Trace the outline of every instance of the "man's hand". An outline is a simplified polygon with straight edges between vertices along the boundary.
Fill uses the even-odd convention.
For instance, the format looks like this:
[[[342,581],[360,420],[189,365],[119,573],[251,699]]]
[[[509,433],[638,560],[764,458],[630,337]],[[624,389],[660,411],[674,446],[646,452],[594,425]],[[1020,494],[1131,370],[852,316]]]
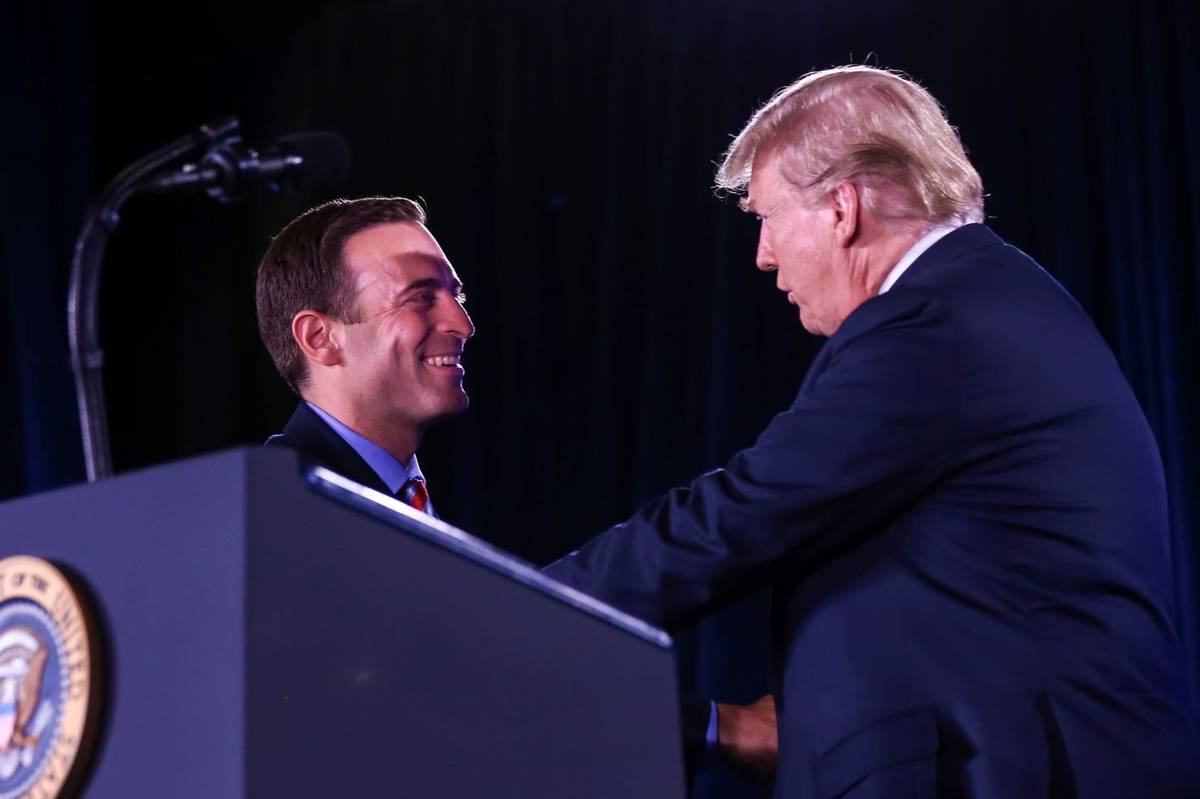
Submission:
[[[721,757],[745,775],[762,780],[770,779],[776,770],[778,751],[777,721],[774,696],[767,694],[749,706],[717,704],[718,724],[717,751]]]

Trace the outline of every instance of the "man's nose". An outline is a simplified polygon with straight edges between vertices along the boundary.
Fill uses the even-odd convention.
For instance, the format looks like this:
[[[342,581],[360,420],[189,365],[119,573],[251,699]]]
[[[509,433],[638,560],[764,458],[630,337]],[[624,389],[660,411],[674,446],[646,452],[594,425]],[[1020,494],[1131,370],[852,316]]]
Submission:
[[[765,235],[760,233],[755,262],[758,269],[764,271],[773,271],[777,269],[776,260],[772,249]]]
[[[441,330],[465,341],[475,335],[475,328],[471,319],[464,306],[459,301],[455,300],[447,304],[447,310],[443,315],[441,322]]]

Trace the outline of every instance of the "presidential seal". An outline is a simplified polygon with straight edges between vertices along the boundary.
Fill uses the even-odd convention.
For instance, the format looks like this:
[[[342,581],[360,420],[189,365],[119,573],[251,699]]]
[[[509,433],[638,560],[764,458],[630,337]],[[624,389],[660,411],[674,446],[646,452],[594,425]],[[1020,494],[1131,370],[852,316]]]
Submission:
[[[89,745],[98,701],[95,654],[96,638],[83,603],[65,576],[50,563],[34,557],[16,556],[0,559],[0,799],[50,799],[69,795],[78,785]]]

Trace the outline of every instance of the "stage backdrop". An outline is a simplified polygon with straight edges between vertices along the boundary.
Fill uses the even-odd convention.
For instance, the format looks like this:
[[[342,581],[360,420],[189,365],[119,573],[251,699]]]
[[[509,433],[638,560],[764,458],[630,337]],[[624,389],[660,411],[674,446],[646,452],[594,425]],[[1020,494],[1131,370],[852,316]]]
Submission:
[[[159,6],[149,18],[88,0],[12,0],[0,35],[5,117],[0,129],[0,309],[8,344],[0,350],[0,496],[19,495],[82,479],[77,426],[67,359],[64,304],[69,251],[86,203],[123,165],[213,117],[237,113],[252,144],[297,130],[338,129],[355,150],[354,175],[335,192],[264,196],[230,207],[188,197],[131,202],[108,256],[102,311],[115,463],[123,471],[262,439],[282,425],[293,403],[258,343],[253,312],[253,270],[272,233],[298,212],[333,195],[405,194],[426,200],[434,230],[465,280],[478,334],[466,349],[471,411],[431,433],[420,453],[438,507],[449,520],[533,561],[546,562],[632,512],[640,502],[726,460],[789,403],[820,341],[805,334],[767,276],[754,270],[755,223],[710,190],[714,162],[747,116],[778,87],[810,69],[856,61],[906,70],[943,101],[985,180],[989,225],[1043,263],[1083,304],[1115,351],[1157,434],[1169,479],[1179,621],[1194,676],[1200,673],[1198,443],[1200,308],[1200,73],[1196,3],[1184,0],[1114,2],[894,0],[849,6],[829,0],[748,3],[731,0],[576,0],[572,2],[367,2],[260,4],[220,0],[195,13]],[[751,700],[766,689],[765,597],[758,595],[681,637],[681,671],[689,687],[724,700]],[[743,795],[732,775],[714,772],[696,786],[702,796]]]

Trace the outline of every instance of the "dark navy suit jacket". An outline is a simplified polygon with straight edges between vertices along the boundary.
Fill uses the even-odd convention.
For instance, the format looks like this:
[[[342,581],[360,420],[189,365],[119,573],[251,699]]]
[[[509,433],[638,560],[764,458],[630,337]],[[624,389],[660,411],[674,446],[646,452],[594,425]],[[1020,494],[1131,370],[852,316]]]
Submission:
[[[361,484],[390,495],[392,491],[362,457],[304,402],[300,402],[281,433],[268,438],[264,445],[289,447],[298,451],[306,463],[320,465]]]
[[[791,408],[775,418],[754,446],[735,455],[728,465],[660,498],[547,570],[550,575],[652,623],[676,628],[766,583],[775,585],[774,633],[780,739],[777,794],[786,797],[1164,797],[1200,795],[1195,770],[1196,749],[1176,633],[1163,472],[1153,435],[1112,354],[1078,305],[1036,263],[980,225],[967,225],[942,238],[913,264],[892,290],[856,308],[819,353]]]

